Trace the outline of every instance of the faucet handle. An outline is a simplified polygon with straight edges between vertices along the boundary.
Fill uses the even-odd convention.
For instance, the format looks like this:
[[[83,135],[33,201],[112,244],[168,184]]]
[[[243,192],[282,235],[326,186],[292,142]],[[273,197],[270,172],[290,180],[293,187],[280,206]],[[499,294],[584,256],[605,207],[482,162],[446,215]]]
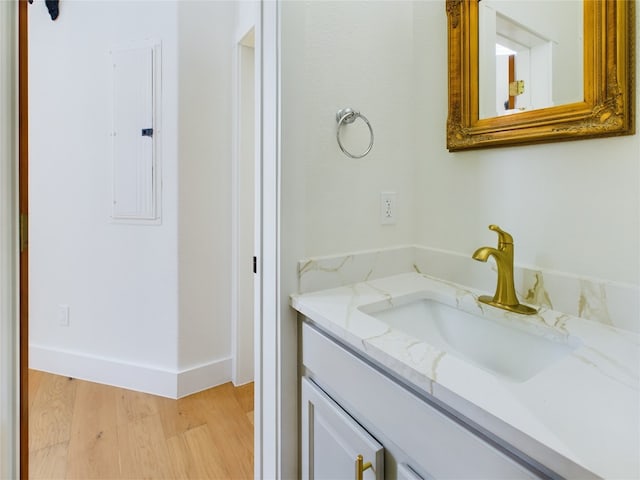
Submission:
[[[488,228],[493,231],[497,232],[498,236],[498,247],[500,248],[505,245],[513,245],[513,237],[509,233],[504,231],[498,226],[494,224],[490,224]]]

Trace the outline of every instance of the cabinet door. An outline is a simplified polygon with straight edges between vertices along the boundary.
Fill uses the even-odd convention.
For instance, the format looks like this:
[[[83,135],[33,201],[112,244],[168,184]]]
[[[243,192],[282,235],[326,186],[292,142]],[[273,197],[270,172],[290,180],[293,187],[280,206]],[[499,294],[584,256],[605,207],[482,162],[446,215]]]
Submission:
[[[365,467],[369,461],[372,465],[363,472],[362,480],[382,480],[384,476],[384,448],[337,404],[309,379],[302,377],[302,478],[310,480],[352,480],[357,479],[356,465],[357,457],[361,454]]]

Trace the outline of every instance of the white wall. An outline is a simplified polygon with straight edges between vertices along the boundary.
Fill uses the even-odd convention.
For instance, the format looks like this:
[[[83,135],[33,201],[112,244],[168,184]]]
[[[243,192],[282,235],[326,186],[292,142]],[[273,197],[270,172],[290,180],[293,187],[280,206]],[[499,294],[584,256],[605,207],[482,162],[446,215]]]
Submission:
[[[420,135],[411,122],[414,108],[413,75],[412,3],[397,2],[286,2],[283,6],[282,60],[283,160],[282,183],[285,195],[296,194],[295,201],[283,200],[283,209],[298,212],[295,224],[304,245],[303,255],[317,255],[394,245],[408,241],[413,237],[414,221],[412,211],[414,203],[415,148],[414,133]],[[336,141],[336,112],[345,106],[360,110],[372,124],[375,140],[371,153],[360,160],[350,159],[341,152]],[[369,139],[365,124],[359,119],[343,128],[344,143],[355,153],[364,152]],[[394,191],[398,194],[397,225],[379,225],[380,195],[384,191]],[[356,139],[355,132],[363,133]]]
[[[30,107],[31,299],[30,338],[32,367],[170,396],[182,395],[230,379],[229,260],[231,51],[234,15],[232,2],[94,2],[64,2],[59,19],[52,23],[42,2],[30,6]],[[162,42],[161,147],[162,199],[162,225],[131,225],[110,223],[109,94],[109,48],[149,38]],[[70,304],[70,327],[59,327],[56,314],[58,304]]]
[[[278,350],[281,369],[281,453],[282,478],[297,478],[297,332],[296,315],[288,305],[288,295],[297,289],[297,261],[303,257],[407,243],[413,236],[414,174],[414,134],[423,134],[412,129],[412,6],[410,2],[303,2],[289,1],[281,4],[282,47],[281,56],[281,128],[280,269],[281,313]],[[372,124],[376,139],[371,154],[359,160],[350,159],[341,152],[336,141],[336,112],[345,106],[360,110]],[[396,225],[379,225],[379,196],[381,191],[396,191],[398,198],[398,221]],[[368,138],[355,138],[348,134],[365,126],[358,120],[344,131],[345,142],[359,154],[368,146]]]
[[[179,292],[179,366],[181,370],[209,364],[213,374],[221,367],[228,379],[230,374],[231,336],[230,310],[231,244],[231,219],[232,103],[231,92],[234,21],[234,2],[188,1],[179,3],[178,14],[179,44],[179,151],[179,229],[178,246]]]
[[[32,367],[46,368],[51,352],[63,351],[119,363],[140,365],[163,371],[175,371],[177,355],[177,214],[177,42],[176,5],[171,2],[66,2],[57,21],[51,21],[43,4],[30,5],[29,71],[30,75],[30,343],[32,347]],[[110,223],[110,160],[109,153],[110,91],[109,48],[148,38],[158,38],[162,43],[163,68],[162,89],[163,130],[161,141],[162,163],[162,224],[158,226],[127,225]],[[57,308],[60,303],[70,305],[70,326],[58,326]]]

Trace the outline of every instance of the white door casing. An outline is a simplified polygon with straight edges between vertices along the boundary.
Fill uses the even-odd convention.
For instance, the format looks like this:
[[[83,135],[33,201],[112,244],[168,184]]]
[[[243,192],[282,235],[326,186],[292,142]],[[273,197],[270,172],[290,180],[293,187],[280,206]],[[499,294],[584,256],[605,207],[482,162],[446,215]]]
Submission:
[[[256,38],[256,51],[261,90],[256,101],[256,114],[260,123],[258,143],[259,159],[256,169],[256,202],[259,219],[256,234],[257,269],[255,346],[256,364],[255,376],[254,451],[255,479],[281,479],[282,466],[280,461],[281,443],[281,417],[280,378],[279,305],[280,294],[279,281],[279,150],[280,146],[279,109],[279,10],[277,0],[262,0],[260,7],[260,20]]]
[[[0,5],[0,84],[0,478],[19,478],[19,317],[18,226],[18,204],[17,200],[18,188],[18,101],[18,2],[10,2],[2,1]]]

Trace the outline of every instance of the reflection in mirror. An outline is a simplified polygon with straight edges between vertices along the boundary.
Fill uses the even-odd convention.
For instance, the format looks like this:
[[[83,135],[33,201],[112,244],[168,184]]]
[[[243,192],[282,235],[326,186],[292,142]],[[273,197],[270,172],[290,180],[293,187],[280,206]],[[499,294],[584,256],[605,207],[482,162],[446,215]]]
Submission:
[[[479,42],[479,118],[487,118],[577,102],[584,100],[583,85],[583,2],[572,0],[541,1],[537,0],[484,0],[479,3],[478,14]]]

